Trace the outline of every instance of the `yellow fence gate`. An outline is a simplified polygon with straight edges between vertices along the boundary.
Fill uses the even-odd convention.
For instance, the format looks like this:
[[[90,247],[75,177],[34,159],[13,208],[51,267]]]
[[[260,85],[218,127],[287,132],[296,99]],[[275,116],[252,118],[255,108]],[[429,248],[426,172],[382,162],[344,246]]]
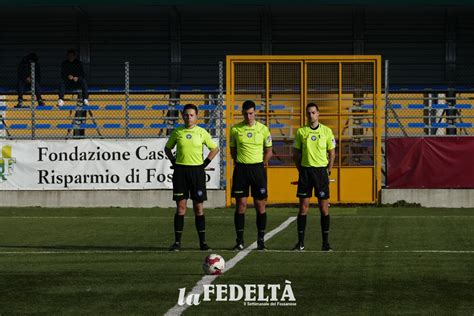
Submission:
[[[297,129],[306,123],[305,112],[306,104],[312,102],[318,104],[320,111],[320,122],[332,129],[337,141],[335,164],[330,177],[330,203],[377,203],[381,183],[381,57],[360,55],[354,56],[265,56],[227,56],[226,81],[227,87],[226,92],[227,144],[229,143],[229,133],[231,126],[242,120],[241,105],[246,100],[253,100],[257,106],[257,120],[269,126],[273,140],[273,155],[268,168],[268,202],[274,204],[297,203],[295,182],[299,176],[292,160],[293,150],[293,142]],[[231,205],[230,189],[233,164],[227,145],[227,192],[226,205]]]

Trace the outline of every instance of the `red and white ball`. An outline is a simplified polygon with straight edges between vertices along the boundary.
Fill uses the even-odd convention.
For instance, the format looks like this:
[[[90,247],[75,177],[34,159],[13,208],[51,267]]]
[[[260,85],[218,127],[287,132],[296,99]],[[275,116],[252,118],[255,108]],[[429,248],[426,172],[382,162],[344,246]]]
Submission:
[[[204,272],[208,275],[218,275],[222,274],[225,268],[225,261],[223,257],[217,254],[209,254],[204,260],[203,264],[203,268]]]

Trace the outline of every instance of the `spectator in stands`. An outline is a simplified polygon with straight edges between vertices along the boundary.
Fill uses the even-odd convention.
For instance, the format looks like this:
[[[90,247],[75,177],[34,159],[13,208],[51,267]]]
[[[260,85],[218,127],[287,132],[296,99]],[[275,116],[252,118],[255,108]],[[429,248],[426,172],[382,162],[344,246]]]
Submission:
[[[61,67],[61,77],[62,81],[60,85],[59,91],[59,95],[58,106],[64,106],[64,96],[67,89],[77,89],[81,88],[82,92],[83,104],[88,106],[88,88],[87,83],[85,79],[84,71],[82,63],[77,57],[76,51],[71,49],[67,51],[67,59],[62,62]]]
[[[297,220],[298,242],[293,249],[301,251],[304,250],[304,238],[308,211],[313,190],[318,199],[318,204],[320,212],[320,222],[322,233],[322,251],[332,251],[329,242],[329,230],[330,224],[329,207],[329,176],[334,163],[336,142],[332,130],[319,122],[319,108],[317,104],[313,103],[309,103],[306,107],[307,124],[297,130],[296,136],[294,142],[294,153],[293,158],[299,173],[297,193],[297,197],[299,197],[299,211]]]
[[[17,74],[18,72],[18,83],[17,87],[18,99],[18,103],[15,107],[23,107],[23,95],[27,86],[31,87],[32,81],[31,67],[31,63],[35,63],[35,93],[37,102],[40,106],[44,105],[43,99],[42,101],[40,84],[41,76],[40,66],[38,60],[38,56],[34,53],[29,53],[28,55],[24,56],[18,65]]]
[[[242,115],[244,120],[231,128],[229,145],[232,158],[235,163],[232,180],[232,187],[231,196],[236,198],[236,209],[234,215],[234,224],[236,232],[236,244],[233,249],[239,251],[244,249],[244,237],[245,215],[249,193],[249,188],[253,198],[256,211],[257,237],[257,250],[266,250],[264,239],[267,219],[266,208],[266,200],[268,196],[266,168],[272,155],[272,140],[269,128],[256,120],[256,106],[253,101],[247,100],[242,105]]]
[[[218,145],[212,139],[210,134],[204,129],[197,125],[198,115],[198,108],[193,104],[186,104],[181,114],[185,125],[177,128],[173,130],[165,146],[165,153],[172,164],[174,168],[173,179],[173,200],[176,201],[176,212],[174,218],[175,242],[171,245],[170,250],[178,252],[181,248],[181,238],[184,225],[184,218],[187,206],[187,201],[189,197],[193,200],[193,208],[195,215],[195,224],[199,239],[200,246],[200,250],[210,250],[205,238],[205,218],[203,204],[207,198],[205,169],[216,155],[219,151]],[[211,151],[204,160],[203,158],[203,149],[204,145]],[[176,156],[171,152],[176,146]]]

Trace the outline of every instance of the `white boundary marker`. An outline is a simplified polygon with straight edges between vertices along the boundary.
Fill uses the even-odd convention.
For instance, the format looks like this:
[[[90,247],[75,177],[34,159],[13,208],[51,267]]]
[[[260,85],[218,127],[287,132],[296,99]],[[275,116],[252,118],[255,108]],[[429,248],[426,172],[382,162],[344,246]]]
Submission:
[[[257,242],[255,242],[243,250],[237,253],[238,254],[228,261],[227,260],[225,271],[232,269],[238,262],[242,260],[251,252],[257,248]],[[186,296],[193,294],[202,294],[204,289],[203,285],[211,284],[218,276],[204,276],[194,287]],[[296,220],[296,217],[289,217],[288,219],[267,234],[265,239],[268,240],[278,233],[287,228],[292,222]],[[180,306],[177,303],[175,306],[168,310],[165,316],[173,316],[180,315],[190,306],[186,305]]]
[[[453,253],[457,254],[464,253],[470,253],[474,254],[474,250],[359,250],[340,250],[342,251],[337,250],[330,252],[314,250],[295,251],[293,250],[268,250],[268,252],[281,253],[322,253],[327,254],[327,253],[331,254],[342,253]]]

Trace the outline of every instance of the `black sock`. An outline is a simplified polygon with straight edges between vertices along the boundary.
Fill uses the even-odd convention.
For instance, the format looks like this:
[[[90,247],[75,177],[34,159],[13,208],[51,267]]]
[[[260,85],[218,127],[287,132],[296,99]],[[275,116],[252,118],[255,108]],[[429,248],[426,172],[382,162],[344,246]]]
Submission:
[[[201,216],[195,216],[195,223],[196,229],[198,233],[200,244],[206,243],[205,236],[205,231],[206,233],[205,226],[205,216],[203,215],[199,215]]]
[[[265,213],[262,214],[257,212],[256,221],[258,233],[258,238],[259,240],[263,240],[264,238],[266,227],[267,218],[267,214]]]
[[[322,233],[323,245],[328,245],[329,243],[328,239],[329,233],[330,221],[330,217],[329,215],[325,216],[321,215],[321,229]]]
[[[184,215],[181,215],[175,214],[174,219],[175,240],[176,243],[180,243],[181,242],[181,238],[184,225]]]
[[[304,244],[305,232],[307,217],[307,215],[301,215],[299,214],[297,218],[297,222],[298,238],[298,243],[302,245]]]
[[[244,229],[245,223],[245,214],[240,214],[236,212],[234,215],[234,223],[237,236],[237,242],[243,244]]]

